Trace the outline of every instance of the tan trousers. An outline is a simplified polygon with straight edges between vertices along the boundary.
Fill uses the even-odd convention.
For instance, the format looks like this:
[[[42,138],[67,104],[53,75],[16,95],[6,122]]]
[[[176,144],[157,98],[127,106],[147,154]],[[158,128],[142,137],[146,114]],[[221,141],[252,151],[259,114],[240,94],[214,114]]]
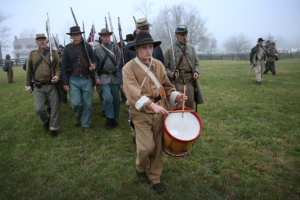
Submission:
[[[162,171],[162,145],[163,125],[163,121],[164,115],[150,114],[143,113],[138,111],[134,109],[130,109],[130,113],[135,126],[136,134],[137,152],[136,165],[136,169],[140,172],[146,172],[148,162],[148,158],[150,158],[150,167],[148,173],[149,179],[153,185],[160,182],[160,178]]]
[[[256,80],[257,82],[261,82],[261,78],[262,70],[264,65],[264,61],[261,59],[262,60],[257,60],[256,64],[257,63],[256,67],[255,65],[254,67],[256,75]]]
[[[8,83],[13,83],[13,71],[12,67],[8,67],[7,75],[8,81]]]
[[[186,96],[188,96],[188,100],[185,101],[185,107],[189,108],[193,110],[194,110],[194,86],[192,85],[192,81],[191,81],[186,84]],[[175,83],[176,92],[177,91],[183,93],[184,91],[184,84],[182,83]],[[182,107],[182,103],[178,103],[177,107]]]

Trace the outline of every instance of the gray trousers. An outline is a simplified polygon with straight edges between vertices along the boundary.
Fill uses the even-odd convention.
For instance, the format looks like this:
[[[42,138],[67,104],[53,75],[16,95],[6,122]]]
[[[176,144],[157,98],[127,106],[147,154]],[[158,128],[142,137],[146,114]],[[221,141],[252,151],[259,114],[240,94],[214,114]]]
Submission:
[[[35,101],[34,108],[35,106],[35,111],[39,117],[42,123],[47,123],[50,119],[50,130],[54,131],[59,130],[60,112],[60,104],[59,100],[58,91],[54,85],[44,85],[40,87],[42,88],[36,88],[38,87],[34,86],[34,95]],[[47,99],[49,100],[51,109],[51,117],[48,115],[45,108]]]

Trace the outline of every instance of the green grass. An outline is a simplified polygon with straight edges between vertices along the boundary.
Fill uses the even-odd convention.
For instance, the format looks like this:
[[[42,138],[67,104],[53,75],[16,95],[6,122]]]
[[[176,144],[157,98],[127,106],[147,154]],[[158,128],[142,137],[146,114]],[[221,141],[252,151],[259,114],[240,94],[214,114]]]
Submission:
[[[130,128],[127,121],[126,105],[122,102],[120,124],[119,128],[107,132],[104,128],[105,119],[100,117],[101,109],[98,94],[94,92],[91,134],[85,135],[82,128],[73,126],[73,114],[69,104],[62,104],[61,113],[60,131],[57,139],[51,139],[48,131],[44,131],[33,106],[34,102],[33,96],[26,93],[24,86],[25,73],[21,67],[14,67],[14,84],[7,84],[6,73],[0,71],[0,199],[190,199],[300,199],[300,78],[300,59],[285,59],[276,63],[276,69],[279,76],[263,75],[262,86],[255,85],[255,71],[250,69],[248,62],[234,61],[200,61],[200,80],[206,100],[205,104],[198,106],[198,112],[203,122],[204,129],[196,144],[185,158],[173,158],[163,154],[163,169],[161,180],[167,191],[160,196],[152,189],[150,184],[140,184],[135,173],[135,162],[136,152],[132,145]]]

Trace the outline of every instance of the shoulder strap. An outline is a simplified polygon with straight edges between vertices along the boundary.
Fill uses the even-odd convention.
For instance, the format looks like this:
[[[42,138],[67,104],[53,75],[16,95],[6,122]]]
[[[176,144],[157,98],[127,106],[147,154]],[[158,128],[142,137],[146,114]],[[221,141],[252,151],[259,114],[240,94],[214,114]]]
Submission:
[[[33,71],[33,76],[35,79],[35,74],[38,67],[42,62],[43,61],[43,57],[41,56],[37,63],[36,63],[35,67]],[[44,52],[43,55],[45,57],[48,53],[49,51],[48,47]],[[40,55],[42,55],[42,54],[40,54],[41,53],[37,50],[38,51]]]
[[[106,54],[105,56],[100,67],[97,71],[98,76],[102,75],[101,74],[101,72],[108,57]]]
[[[102,45],[101,46],[105,53],[110,59],[113,63],[115,67],[116,65],[117,67],[115,60],[116,58],[114,54],[108,49]],[[114,57],[114,58],[110,55],[112,54]]]
[[[134,58],[136,63],[146,72],[146,75],[142,84],[141,87],[142,88],[146,79],[147,75],[149,75],[149,77],[153,80],[157,87],[158,88],[162,87],[161,86],[161,85],[154,74],[150,71],[150,68],[152,64],[153,59],[151,56],[151,62],[149,67],[148,67],[144,64],[136,57],[137,58]]]
[[[183,56],[186,56],[188,60],[188,55],[186,55],[186,52],[187,46],[186,44],[184,49],[182,49],[176,42],[175,44],[182,52],[180,59],[176,68],[177,69],[180,65],[183,59]]]

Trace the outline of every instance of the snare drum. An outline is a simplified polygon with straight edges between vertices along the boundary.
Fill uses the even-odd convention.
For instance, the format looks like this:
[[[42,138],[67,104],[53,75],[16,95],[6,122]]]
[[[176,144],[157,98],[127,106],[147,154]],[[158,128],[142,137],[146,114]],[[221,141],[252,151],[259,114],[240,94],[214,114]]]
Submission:
[[[163,151],[167,154],[171,156],[178,157],[182,157],[186,155],[199,137],[202,131],[202,122],[198,114],[194,111],[192,112],[185,112],[182,118],[182,112],[174,113],[167,114],[164,119],[164,123],[163,146]],[[176,107],[170,110],[182,110],[182,107]],[[190,109],[185,107],[185,110],[192,110]]]

